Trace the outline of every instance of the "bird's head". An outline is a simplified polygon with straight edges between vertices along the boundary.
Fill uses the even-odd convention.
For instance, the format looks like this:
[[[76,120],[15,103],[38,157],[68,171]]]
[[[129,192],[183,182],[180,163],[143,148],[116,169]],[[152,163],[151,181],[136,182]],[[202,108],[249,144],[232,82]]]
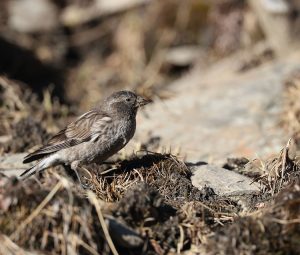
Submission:
[[[139,108],[151,102],[151,101],[144,98],[130,91],[119,91],[114,93],[106,99],[104,103],[110,110],[121,113],[126,113],[126,114],[130,113],[135,115],[138,109]]]

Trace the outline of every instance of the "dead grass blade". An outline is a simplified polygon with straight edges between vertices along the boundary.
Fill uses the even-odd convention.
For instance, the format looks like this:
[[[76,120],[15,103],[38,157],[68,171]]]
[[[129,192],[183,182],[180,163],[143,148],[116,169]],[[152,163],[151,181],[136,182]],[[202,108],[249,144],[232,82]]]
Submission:
[[[20,225],[10,236],[10,237],[13,241],[25,228],[41,211],[55,195],[64,185],[63,186],[63,181],[60,180],[54,187],[51,191],[39,205],[21,224]]]
[[[96,209],[100,224],[101,224],[105,237],[111,250],[114,255],[118,255],[118,253],[115,247],[110,235],[104,219],[103,215],[101,211],[101,207],[98,200],[96,196],[93,192],[89,191],[87,193],[89,201],[94,205],[95,209]]]

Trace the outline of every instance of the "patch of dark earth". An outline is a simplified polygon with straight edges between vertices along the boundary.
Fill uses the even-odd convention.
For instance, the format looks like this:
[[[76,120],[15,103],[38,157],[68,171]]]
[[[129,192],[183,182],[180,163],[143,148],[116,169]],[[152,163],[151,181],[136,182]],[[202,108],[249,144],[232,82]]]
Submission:
[[[5,144],[4,145],[4,151],[6,152],[15,153],[27,151],[31,148],[36,145],[42,145],[45,141],[49,139],[50,137],[46,130],[41,126],[41,124],[30,117],[22,119],[21,120],[14,125],[13,125],[11,133],[12,139]]]

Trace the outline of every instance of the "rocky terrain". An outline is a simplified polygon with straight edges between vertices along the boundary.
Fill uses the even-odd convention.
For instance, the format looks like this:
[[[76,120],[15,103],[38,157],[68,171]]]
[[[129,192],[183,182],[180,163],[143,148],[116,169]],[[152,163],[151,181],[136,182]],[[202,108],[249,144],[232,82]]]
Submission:
[[[4,0],[0,4],[0,254],[246,254],[300,254],[300,163],[299,159],[300,133],[300,61],[299,27],[300,7],[297,1],[246,1],[224,0],[218,2],[197,0],[180,1],[130,0],[119,1],[51,0]],[[75,174],[68,166],[56,166],[25,181],[19,179],[20,172],[31,166],[22,164],[23,156],[39,147],[68,123],[113,91],[128,88],[154,101],[137,115],[137,131],[132,141],[106,164],[85,166],[80,174],[89,188],[83,189],[79,184]]]

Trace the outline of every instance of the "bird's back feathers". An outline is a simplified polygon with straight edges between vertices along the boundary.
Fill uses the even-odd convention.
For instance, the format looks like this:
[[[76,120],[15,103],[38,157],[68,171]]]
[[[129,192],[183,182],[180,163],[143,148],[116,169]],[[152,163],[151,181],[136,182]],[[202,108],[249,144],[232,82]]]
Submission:
[[[23,163],[27,163],[43,158],[52,154],[60,150],[72,147],[81,143],[86,142],[92,140],[96,140],[98,136],[102,134],[106,129],[110,127],[111,119],[108,115],[98,110],[92,110],[82,115],[76,120],[68,125],[67,127],[59,132],[51,138],[47,144],[32,153],[28,154],[24,159]]]

